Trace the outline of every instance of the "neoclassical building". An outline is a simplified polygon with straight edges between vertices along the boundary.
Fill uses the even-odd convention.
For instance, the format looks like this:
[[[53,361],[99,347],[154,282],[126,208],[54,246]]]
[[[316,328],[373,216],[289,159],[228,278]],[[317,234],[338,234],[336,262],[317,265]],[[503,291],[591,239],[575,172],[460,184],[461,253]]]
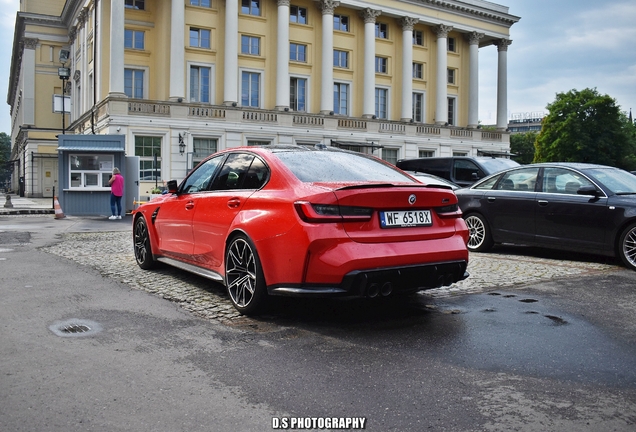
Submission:
[[[210,153],[223,148],[257,144],[325,144],[371,153],[394,163],[397,159],[429,156],[493,154],[509,152],[507,108],[507,51],[510,44],[509,29],[519,18],[508,13],[508,7],[481,0],[342,0],[23,0],[17,16],[7,103],[11,106],[15,188],[21,176],[25,196],[50,196],[57,180],[57,138],[59,134],[124,134],[127,156],[139,156],[139,198],[145,196],[158,180],[182,179],[195,164]],[[478,94],[480,48],[498,51],[497,102],[497,131],[486,131],[479,128]],[[81,178],[68,182],[74,187],[103,189],[101,182],[85,184]],[[59,79],[60,67],[70,68],[68,80]],[[68,61],[59,60],[62,49],[68,52]],[[58,107],[62,100],[66,115]]]

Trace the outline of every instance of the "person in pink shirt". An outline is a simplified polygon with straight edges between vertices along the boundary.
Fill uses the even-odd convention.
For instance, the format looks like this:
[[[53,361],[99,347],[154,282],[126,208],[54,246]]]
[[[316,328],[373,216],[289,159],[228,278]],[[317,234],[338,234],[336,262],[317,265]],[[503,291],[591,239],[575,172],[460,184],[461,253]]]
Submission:
[[[109,184],[111,187],[110,203],[111,207],[112,216],[109,217],[110,220],[121,219],[122,208],[121,203],[122,198],[123,194],[124,183],[124,179],[117,167],[113,168],[113,174],[109,180]]]

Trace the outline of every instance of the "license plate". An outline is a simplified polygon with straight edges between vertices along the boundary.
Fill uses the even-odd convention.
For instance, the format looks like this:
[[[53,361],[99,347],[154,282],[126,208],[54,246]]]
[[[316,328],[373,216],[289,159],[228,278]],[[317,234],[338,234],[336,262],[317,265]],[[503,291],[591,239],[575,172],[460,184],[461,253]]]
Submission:
[[[380,222],[382,228],[403,227],[432,226],[431,214],[430,210],[418,210],[416,211],[386,211],[380,212]]]

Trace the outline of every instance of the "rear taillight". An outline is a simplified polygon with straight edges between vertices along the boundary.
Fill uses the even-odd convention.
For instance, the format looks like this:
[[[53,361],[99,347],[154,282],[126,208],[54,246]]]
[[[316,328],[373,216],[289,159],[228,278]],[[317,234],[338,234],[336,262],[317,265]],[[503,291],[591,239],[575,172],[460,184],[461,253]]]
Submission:
[[[440,207],[435,207],[434,210],[440,218],[456,218],[461,217],[462,213],[459,208],[458,204],[449,205]]]
[[[299,215],[304,221],[311,222],[361,222],[370,220],[373,214],[373,209],[369,208],[319,204],[314,204],[304,201],[297,201],[294,205]]]

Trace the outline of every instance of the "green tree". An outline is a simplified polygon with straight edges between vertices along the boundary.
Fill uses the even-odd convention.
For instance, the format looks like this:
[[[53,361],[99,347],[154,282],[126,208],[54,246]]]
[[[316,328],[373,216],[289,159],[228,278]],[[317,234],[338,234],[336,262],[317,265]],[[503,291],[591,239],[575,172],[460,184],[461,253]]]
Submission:
[[[555,101],[547,106],[549,113],[543,120],[542,129],[536,140],[534,162],[566,161],[596,163],[629,169],[631,164],[630,155],[634,155],[634,141],[630,139],[627,122],[613,98],[607,95],[600,95],[596,89],[585,89],[581,91],[573,90],[566,93],[558,93]]]
[[[6,181],[8,181],[10,177],[10,167],[9,162],[11,155],[11,138],[5,132],[0,132],[0,188],[4,187]]]
[[[532,163],[535,155],[535,144],[538,134],[537,132],[531,131],[531,132],[512,134],[510,138],[511,153],[515,154],[512,159],[521,164],[528,164]]]

